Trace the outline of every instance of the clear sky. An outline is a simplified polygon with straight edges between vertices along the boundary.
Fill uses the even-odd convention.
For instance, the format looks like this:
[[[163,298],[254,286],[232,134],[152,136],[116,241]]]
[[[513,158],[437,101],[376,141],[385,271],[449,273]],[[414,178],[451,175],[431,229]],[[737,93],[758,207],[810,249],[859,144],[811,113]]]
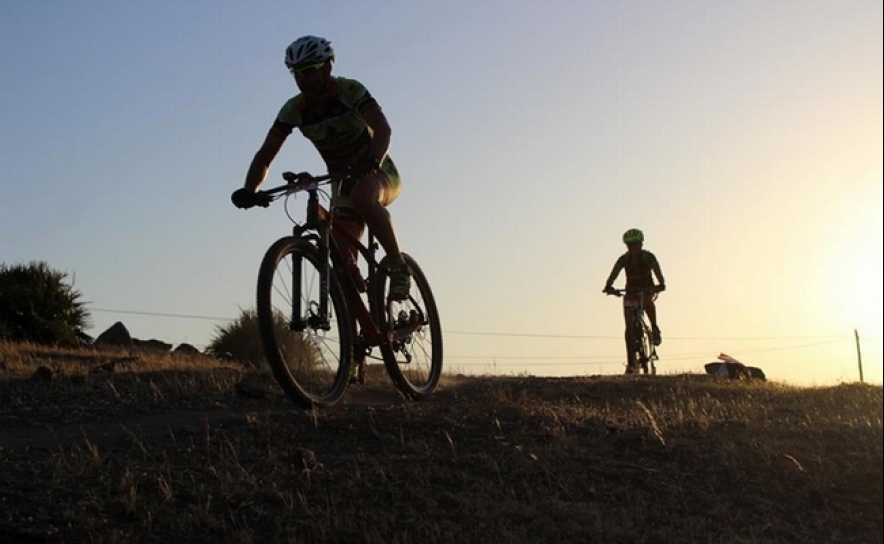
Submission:
[[[284,48],[303,33],[330,38],[339,56],[334,73],[362,81],[379,101],[393,128],[392,154],[403,176],[404,192],[390,208],[403,248],[418,259],[432,283],[441,313],[448,368],[468,372],[568,375],[620,373],[624,359],[620,302],[600,291],[623,246],[619,238],[627,228],[640,227],[662,266],[668,288],[658,299],[662,372],[700,371],[722,351],[764,370],[772,379],[799,384],[827,384],[858,379],[854,329],[859,330],[866,381],[882,381],[882,4],[879,0],[695,1],[493,0],[424,2],[204,1],[0,1],[0,261],[9,264],[40,260],[70,274],[92,313],[94,336],[121,320],[135,337],[205,346],[225,319],[253,306],[258,263],[270,243],[290,230],[283,209],[237,211],[229,201],[279,108],[297,89],[283,65]],[[286,170],[323,170],[310,143],[295,132],[272,167],[268,185]]]

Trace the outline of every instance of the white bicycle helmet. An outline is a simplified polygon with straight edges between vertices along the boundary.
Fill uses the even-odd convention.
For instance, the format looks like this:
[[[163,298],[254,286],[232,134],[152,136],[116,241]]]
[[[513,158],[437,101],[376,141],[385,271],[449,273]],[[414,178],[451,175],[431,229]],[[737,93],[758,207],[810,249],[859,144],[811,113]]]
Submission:
[[[335,55],[331,45],[331,42],[324,38],[308,35],[297,39],[286,48],[285,59],[285,64],[290,70],[321,63],[334,59]]]

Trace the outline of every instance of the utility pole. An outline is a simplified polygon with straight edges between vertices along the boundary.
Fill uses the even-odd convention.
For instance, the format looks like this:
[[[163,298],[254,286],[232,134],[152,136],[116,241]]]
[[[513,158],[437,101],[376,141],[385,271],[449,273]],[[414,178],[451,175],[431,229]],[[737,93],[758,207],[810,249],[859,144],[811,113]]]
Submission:
[[[858,363],[860,382],[864,384],[863,370],[861,354],[860,342],[857,328],[854,330],[855,336],[856,346]]]

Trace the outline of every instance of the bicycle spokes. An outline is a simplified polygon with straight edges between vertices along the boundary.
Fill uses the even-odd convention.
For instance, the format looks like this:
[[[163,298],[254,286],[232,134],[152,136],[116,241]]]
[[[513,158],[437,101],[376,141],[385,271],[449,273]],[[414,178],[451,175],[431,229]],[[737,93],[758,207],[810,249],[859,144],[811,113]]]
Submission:
[[[387,340],[381,348],[388,373],[400,391],[407,397],[419,398],[432,392],[438,383],[442,367],[442,334],[434,298],[423,272],[409,255],[402,254],[410,270],[413,282],[409,296],[403,300],[387,300],[389,281],[386,271],[382,268],[372,283],[372,312]]]
[[[321,288],[321,259],[313,246],[295,238],[289,237],[280,240],[269,249],[262,262],[258,285],[258,314],[265,354],[277,380],[291,398],[306,407],[334,403],[340,398],[346,387],[351,356],[351,333],[348,314],[339,285],[335,281],[330,284],[331,289],[325,292]],[[322,305],[323,295],[328,302]]]

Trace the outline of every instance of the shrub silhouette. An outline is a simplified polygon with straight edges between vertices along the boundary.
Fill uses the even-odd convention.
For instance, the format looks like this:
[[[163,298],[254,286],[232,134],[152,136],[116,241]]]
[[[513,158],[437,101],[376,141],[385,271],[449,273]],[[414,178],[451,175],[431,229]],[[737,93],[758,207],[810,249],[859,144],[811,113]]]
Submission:
[[[216,334],[207,347],[204,352],[211,356],[226,359],[233,359],[253,368],[266,368],[264,353],[259,331],[257,313],[255,309],[241,310],[240,315],[228,324],[216,327]],[[309,352],[309,360],[316,361],[318,354],[300,334],[289,331],[286,321],[281,315],[275,315],[275,325],[282,349],[287,352],[287,357],[297,353]]]
[[[15,341],[22,341],[54,346],[72,346],[89,342],[90,338],[83,330],[89,326],[89,313],[80,299],[81,294],[66,282],[67,274],[51,269],[46,262],[32,262],[26,265],[20,264],[9,266],[0,263],[0,337]]]

